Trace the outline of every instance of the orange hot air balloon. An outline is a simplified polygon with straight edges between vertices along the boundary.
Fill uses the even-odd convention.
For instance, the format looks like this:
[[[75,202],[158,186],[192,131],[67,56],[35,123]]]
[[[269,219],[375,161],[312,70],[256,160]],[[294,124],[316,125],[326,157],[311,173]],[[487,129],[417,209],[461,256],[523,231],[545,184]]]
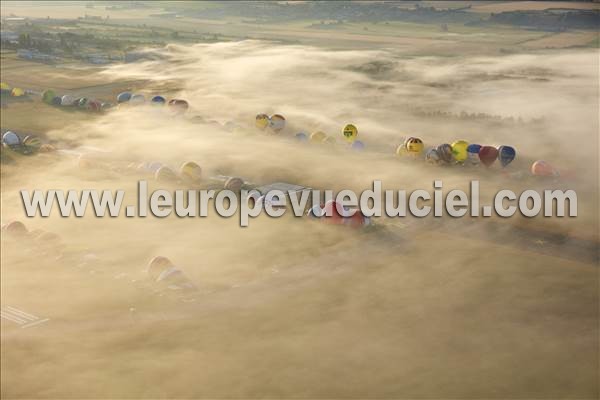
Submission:
[[[495,147],[489,146],[482,146],[480,150],[479,151],[479,158],[482,164],[483,164],[487,167],[489,167],[494,163],[498,156],[498,151]]]
[[[531,173],[536,176],[550,177],[554,177],[559,175],[558,171],[548,163],[543,160],[538,160],[533,163],[531,167]]]

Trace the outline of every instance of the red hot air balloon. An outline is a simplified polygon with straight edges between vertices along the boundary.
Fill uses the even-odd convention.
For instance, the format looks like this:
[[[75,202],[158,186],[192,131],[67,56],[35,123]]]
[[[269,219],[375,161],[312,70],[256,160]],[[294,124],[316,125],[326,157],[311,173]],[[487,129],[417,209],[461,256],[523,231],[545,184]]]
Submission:
[[[489,167],[494,163],[498,156],[498,151],[495,147],[489,146],[482,146],[478,154],[479,154],[479,158],[482,164],[483,164],[487,167]]]
[[[350,212],[344,209],[341,204],[337,203],[333,200],[329,200],[325,205],[323,209],[323,222],[330,224],[339,225],[344,223],[344,218],[350,216]],[[343,212],[341,214],[338,209]]]

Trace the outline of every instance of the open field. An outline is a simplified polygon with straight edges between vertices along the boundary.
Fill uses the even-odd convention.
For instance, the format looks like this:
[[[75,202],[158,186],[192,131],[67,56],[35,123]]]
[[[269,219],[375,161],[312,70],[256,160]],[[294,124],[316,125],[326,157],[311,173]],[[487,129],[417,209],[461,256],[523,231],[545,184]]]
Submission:
[[[591,45],[598,32],[580,30],[554,33],[495,26],[446,25],[396,21],[377,23],[354,21],[323,27],[317,19],[257,23],[238,16],[168,18],[152,16],[172,6],[189,13],[220,4],[158,2],[141,9],[105,10],[106,2],[87,9],[84,2],[53,4],[2,2],[2,14],[72,19],[84,14],[110,16],[110,24],[93,19],[62,23],[75,35],[114,40],[114,54],[136,52],[149,45],[157,57],[97,66],[67,56],[52,65],[23,60],[11,49],[1,51],[2,82],[34,92],[21,99],[2,94],[0,129],[38,136],[55,149],[27,156],[2,147],[2,223],[20,219],[31,233],[24,236],[1,234],[1,303],[0,396],[9,399],[98,398],[458,398],[570,398],[599,398],[600,271],[598,46]],[[137,204],[137,180],[147,178],[151,190],[222,188],[221,175],[243,177],[248,187],[283,181],[318,189],[363,191],[380,179],[387,190],[431,190],[433,180],[443,180],[444,194],[454,188],[468,192],[471,179],[481,181],[481,204],[487,204],[499,190],[574,189],[577,193],[578,217],[443,218],[372,218],[373,226],[363,229],[329,225],[307,218],[258,216],[242,229],[237,215],[222,219],[211,209],[205,218],[153,217],[60,217],[56,209],[50,217],[25,218],[21,189],[125,189],[125,204]],[[517,157],[506,168],[427,164],[424,159],[395,156],[396,147],[408,136],[420,137],[427,147],[462,139],[472,143],[515,146]],[[126,91],[188,100],[189,108],[181,115],[159,106],[123,104],[101,112],[44,104],[39,93],[48,88],[63,94],[115,103],[117,94]],[[148,275],[147,263],[156,255],[167,256],[197,288],[190,292],[162,288]],[[184,161],[196,161],[202,168],[201,182],[158,181],[142,166],[158,162],[176,171]],[[255,128],[257,113],[284,114],[287,126],[279,133]],[[341,134],[346,123],[356,124],[364,151],[350,151]],[[298,142],[294,134],[321,131],[337,140],[332,146]],[[562,175],[544,180],[529,173],[533,161],[546,160]],[[515,7],[515,2],[474,3],[469,12]],[[64,25],[38,21],[42,32],[57,33]],[[422,2],[439,7],[462,7],[473,2]],[[92,51],[93,40],[77,42],[79,52]],[[522,7],[543,7],[545,3],[523,2]]]
[[[481,2],[474,2],[470,10],[470,11],[484,13],[495,13],[520,10],[540,10],[564,8],[569,9],[598,10],[600,9],[600,4],[596,2],[577,2],[567,1],[563,2],[557,1],[489,1],[490,2],[483,1]]]

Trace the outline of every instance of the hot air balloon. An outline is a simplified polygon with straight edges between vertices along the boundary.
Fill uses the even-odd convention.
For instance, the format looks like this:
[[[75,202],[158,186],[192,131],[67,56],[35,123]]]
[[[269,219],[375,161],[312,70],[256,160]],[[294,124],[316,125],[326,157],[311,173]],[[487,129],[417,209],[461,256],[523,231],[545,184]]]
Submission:
[[[487,167],[489,167],[494,163],[497,158],[498,154],[498,150],[494,147],[490,146],[482,146],[479,152],[479,158],[482,164],[483,164]]]
[[[310,136],[310,142],[315,143],[321,143],[325,140],[327,136],[324,132],[320,131],[315,131],[317,132],[313,132]]]
[[[351,149],[355,151],[362,151],[364,150],[366,146],[365,145],[362,141],[357,140],[353,142],[351,146]]]
[[[9,85],[4,82],[0,82],[0,93],[3,94],[10,94],[10,93],[12,89]]]
[[[117,103],[125,103],[131,100],[132,94],[129,92],[122,92],[117,95]]]
[[[345,225],[355,229],[359,229],[370,225],[370,219],[363,214],[360,210],[356,210],[356,212],[351,216],[344,218],[343,223]]]
[[[180,168],[180,176],[186,181],[194,183],[201,181],[202,175],[202,170],[200,166],[196,163],[191,161],[187,161]]]
[[[76,100],[74,96],[70,95],[63,95],[61,99],[61,106],[72,106]]]
[[[62,101],[61,97],[57,96],[56,96],[51,100],[50,104],[54,106],[61,106]]]
[[[350,143],[352,143],[356,140],[358,135],[358,131],[356,127],[352,124],[349,124],[344,127],[343,131],[343,135],[346,140]]]
[[[224,129],[228,131],[228,132],[232,132],[236,129],[237,125],[234,121],[230,120],[223,124]]]
[[[11,92],[11,96],[16,97],[21,97],[25,95],[25,93],[23,89],[19,88],[13,88]]]
[[[300,141],[301,142],[306,142],[310,139],[309,138],[307,134],[302,132],[299,132],[294,136],[296,140]]]
[[[409,139],[405,141],[405,147],[408,155],[417,156],[421,154],[423,152],[424,146],[423,142],[420,138],[410,137]]]
[[[25,236],[28,232],[28,231],[25,225],[20,221],[14,220],[16,221],[11,221],[6,224],[2,226],[2,231],[6,233],[8,235],[17,237],[21,236]]]
[[[350,216],[351,214],[350,210],[347,209],[342,206],[341,203],[338,203],[333,200],[328,200],[323,208],[323,212],[322,216],[324,222],[329,224],[338,225],[343,224],[345,218]]]
[[[173,170],[166,166],[161,166],[155,173],[154,177],[156,181],[163,182],[175,182],[179,179],[177,175]]]
[[[138,105],[144,104],[146,100],[144,95],[142,94],[133,94],[130,98],[129,103],[133,104]]]
[[[426,152],[425,157],[426,161],[429,163],[433,164],[437,164],[440,162],[440,158],[436,148],[431,148]]]
[[[450,144],[445,143],[440,145],[436,148],[440,160],[446,163],[450,163],[452,161],[453,157],[452,152],[452,148]]]
[[[91,111],[96,112],[100,111],[101,107],[101,103],[99,101],[95,100],[89,100],[86,104],[86,109],[90,110]]]
[[[44,90],[42,94],[42,101],[48,104],[51,104],[56,95],[54,91],[50,89],[46,90]]]
[[[482,146],[478,144],[470,144],[467,148],[467,156],[468,162],[472,165],[476,165],[480,163],[479,154],[479,152]]]
[[[286,123],[285,118],[281,115],[277,114],[270,116],[270,122],[269,126],[273,131],[278,132],[284,129]]]
[[[498,158],[503,168],[504,167],[505,167],[509,164],[514,160],[516,156],[516,152],[514,148],[510,146],[503,145],[498,147]]]
[[[28,135],[23,139],[22,143],[28,150],[33,151],[38,151],[42,145],[42,144],[39,138],[33,135]]]
[[[166,100],[163,96],[157,95],[152,97],[151,102],[152,105],[162,105],[166,104]]]
[[[533,163],[531,167],[531,172],[534,176],[549,177],[554,177],[559,176],[558,171],[552,166],[544,160],[538,160]]]
[[[11,131],[7,131],[3,134],[2,139],[2,144],[5,146],[12,148],[16,147],[20,145],[21,145],[21,140],[19,136],[15,133]]]
[[[307,213],[306,212],[307,217],[314,219],[318,219],[322,217],[324,213],[323,206],[325,205],[316,205],[309,209]]]
[[[323,140],[323,142],[324,144],[335,145],[337,141],[336,140],[334,137],[330,136],[329,136]]]
[[[469,146],[468,142],[467,142],[463,140],[459,140],[454,142],[451,144],[453,157],[457,162],[462,163],[466,160],[468,156],[467,151],[468,146]]]
[[[77,105],[80,108],[86,108],[88,100],[87,98],[83,97],[78,100]]]
[[[241,178],[237,177],[229,177],[226,181],[224,185],[224,189],[230,190],[236,192],[240,191],[244,184],[244,182]]]
[[[176,114],[182,114],[186,112],[189,107],[189,103],[185,100],[181,99],[173,99],[168,102],[168,104],[169,108]]]
[[[255,120],[255,125],[258,129],[263,130],[267,127],[268,127],[270,123],[270,119],[268,115],[264,114],[257,114]]]
[[[160,169],[163,165],[161,162],[157,161],[153,161],[146,164],[145,164],[148,171],[152,173],[154,173]]]

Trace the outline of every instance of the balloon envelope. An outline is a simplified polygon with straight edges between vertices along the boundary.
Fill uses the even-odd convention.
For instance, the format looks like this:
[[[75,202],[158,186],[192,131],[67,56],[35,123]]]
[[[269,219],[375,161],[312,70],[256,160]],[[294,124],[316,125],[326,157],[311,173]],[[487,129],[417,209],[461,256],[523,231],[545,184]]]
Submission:
[[[64,106],[72,106],[76,100],[74,96],[70,95],[63,95],[61,99],[61,105]]]
[[[23,140],[23,145],[32,150],[38,150],[41,146],[42,144],[39,138],[33,135],[27,135]]]
[[[478,144],[470,144],[467,148],[467,158],[470,164],[476,165],[480,163],[479,154],[479,152],[482,146]]]
[[[15,97],[20,97],[25,95],[25,93],[23,89],[19,88],[13,88],[11,92],[11,95]]]
[[[531,167],[531,173],[536,176],[546,176],[544,177],[558,176],[559,174],[557,170],[544,160],[538,160],[533,163]]]
[[[268,115],[264,114],[257,114],[255,120],[255,126],[259,129],[264,130],[270,123],[270,119]]]
[[[180,173],[181,177],[188,181],[193,182],[197,182],[201,180],[202,176],[202,170],[200,166],[196,163],[191,161],[187,161],[180,168]]]
[[[441,161],[448,163],[452,161],[453,157],[452,152],[452,148],[450,144],[445,143],[440,145],[439,145],[436,150]]]
[[[164,166],[162,166],[156,171],[154,176],[157,181],[162,182],[173,182],[178,180],[178,178],[175,172],[168,167]]]
[[[284,129],[286,123],[285,119],[282,115],[276,114],[270,117],[270,126],[274,131],[278,132]]]
[[[516,151],[513,147],[504,145],[498,147],[498,158],[502,166],[503,167],[505,167],[509,164],[515,159],[516,155]]]
[[[7,131],[3,134],[2,139],[2,143],[7,146],[16,146],[20,144],[21,144],[21,140],[19,136],[15,133],[11,131]]]
[[[87,102],[86,107],[88,110],[93,111],[99,111],[101,108],[101,104],[99,101],[95,100],[91,100]]]
[[[295,135],[295,139],[301,142],[307,142],[309,139],[307,134],[306,133],[300,132]]]
[[[224,189],[230,190],[236,192],[240,190],[241,190],[242,186],[243,186],[244,182],[241,178],[237,177],[229,177],[226,181],[224,185]]]
[[[142,94],[136,94],[132,95],[129,101],[130,103],[135,104],[141,104],[145,103],[146,100],[144,95]]]
[[[407,153],[411,155],[418,155],[422,153],[423,152],[424,146],[423,141],[419,138],[412,137],[405,141],[405,145]]]
[[[189,107],[189,103],[185,100],[181,99],[173,99],[168,102],[168,106],[177,114],[181,114],[185,112],[186,112]]]
[[[317,132],[313,132],[310,136],[310,141],[313,143],[321,143],[325,140],[327,136],[324,132],[320,131],[315,131]]]
[[[330,136],[329,136],[323,140],[323,143],[331,145],[335,145],[337,141],[336,140],[334,137]]]
[[[433,148],[431,149],[430,149],[426,152],[425,157],[426,161],[430,163],[435,164],[439,163],[440,159],[437,149]]]
[[[157,95],[153,97],[152,96],[151,103],[154,105],[163,105],[166,103],[166,99],[163,96]]]
[[[461,163],[465,161],[466,160],[468,156],[467,151],[468,146],[469,146],[468,142],[467,142],[463,140],[460,140],[453,142],[451,146],[452,150],[453,158],[457,161]]]
[[[117,101],[118,103],[122,103],[130,101],[132,94],[129,92],[123,92],[117,95]]]
[[[498,156],[498,151],[495,147],[489,146],[482,146],[479,152],[479,158],[482,164],[483,164],[487,167],[489,167],[494,163]]]
[[[56,95],[54,91],[49,89],[50,90],[45,90],[42,94],[42,101],[48,104],[49,104],[53,103],[53,99],[57,96]]]
[[[352,143],[351,148],[356,151],[360,151],[364,150],[366,146],[365,145],[364,143],[358,140],[357,140]]]
[[[313,218],[317,219],[322,217],[324,213],[323,207],[322,207],[319,205],[315,205],[307,212],[307,216]]]
[[[355,125],[351,124],[349,124],[344,127],[343,131],[343,135],[346,140],[350,143],[354,142],[356,139],[358,135],[358,131]]]

